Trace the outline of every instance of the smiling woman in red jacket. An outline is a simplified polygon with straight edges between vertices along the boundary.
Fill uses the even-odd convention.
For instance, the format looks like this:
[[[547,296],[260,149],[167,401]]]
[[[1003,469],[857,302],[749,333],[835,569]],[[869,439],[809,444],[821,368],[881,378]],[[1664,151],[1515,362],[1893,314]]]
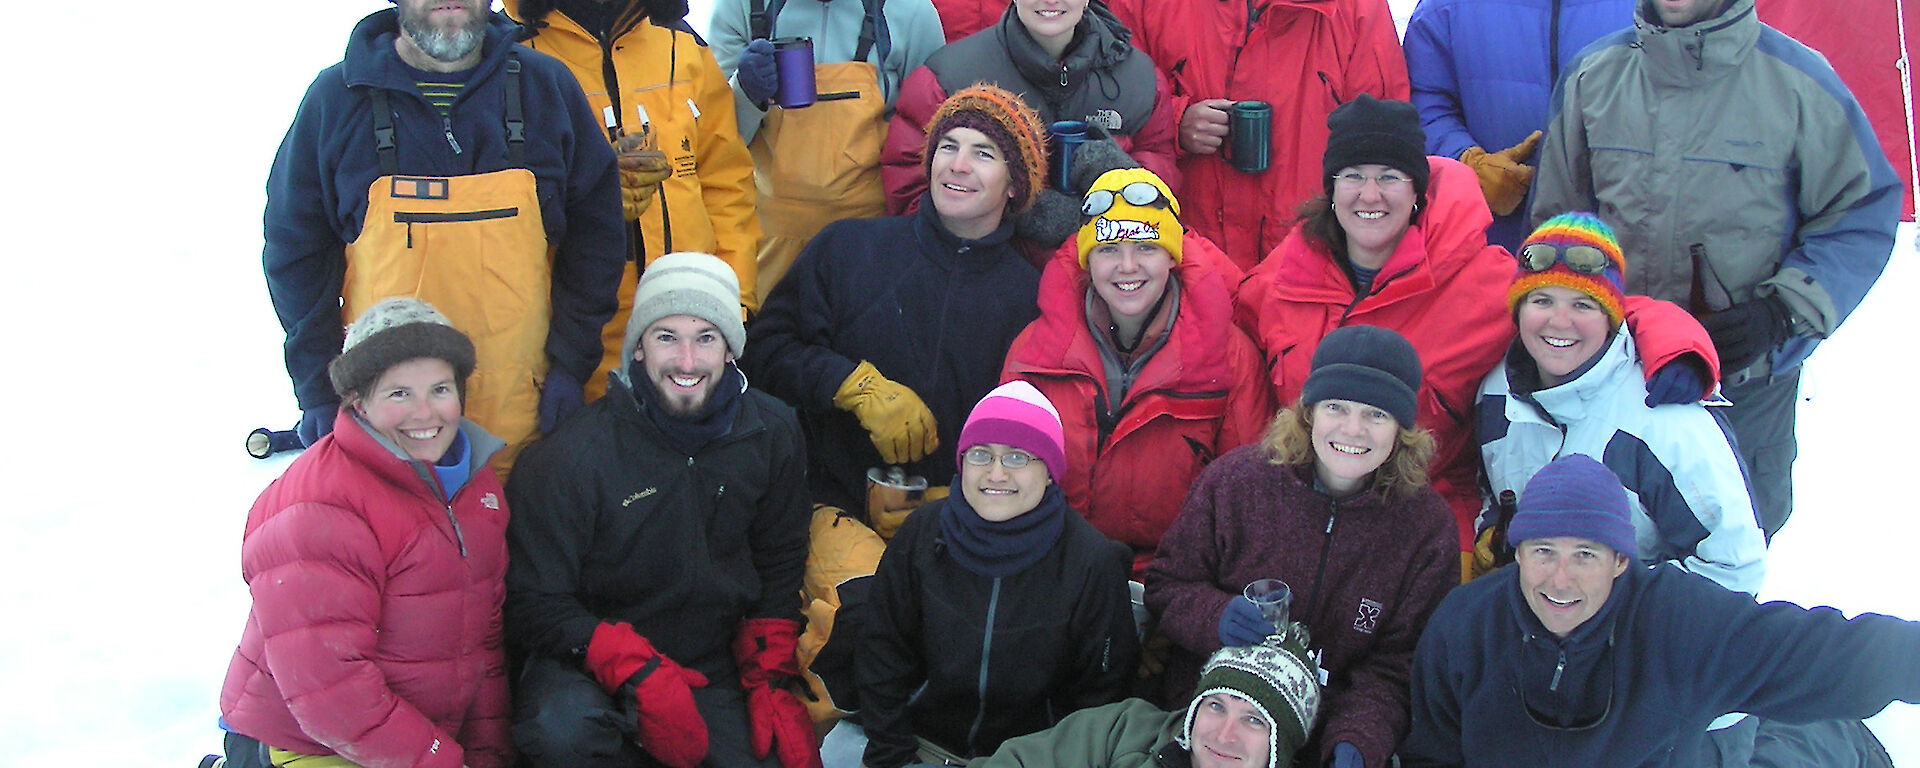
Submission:
[[[1133,550],[1133,577],[1139,579],[1196,476],[1213,458],[1259,438],[1274,410],[1269,389],[1262,380],[1258,351],[1231,322],[1231,286],[1238,273],[1212,243],[1182,227],[1179,203],[1158,176],[1145,169],[1109,170],[1094,182],[1083,209],[1088,215],[1076,241],[1062,248],[1043,273],[1039,300],[1041,315],[1013,341],[1001,380],[1023,379],[1035,385],[1060,410],[1066,438],[1067,468],[1057,479],[1071,505],[1103,534]]]
[[[241,561],[253,604],[220,696],[230,765],[279,765],[305,757],[336,757],[365,768],[500,768],[511,763],[508,696],[501,642],[506,512],[500,482],[486,459],[505,444],[461,416],[466,380],[475,367],[474,345],[441,314],[417,299],[389,299],[371,307],[346,332],[344,350],[328,370],[342,404],[333,433],[314,444],[262,493],[247,516]]]

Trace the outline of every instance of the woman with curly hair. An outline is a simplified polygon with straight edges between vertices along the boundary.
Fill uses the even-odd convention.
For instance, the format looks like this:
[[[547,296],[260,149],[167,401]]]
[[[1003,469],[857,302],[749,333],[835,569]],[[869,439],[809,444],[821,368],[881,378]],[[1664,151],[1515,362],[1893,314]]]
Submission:
[[[1330,332],[1316,351],[1298,403],[1280,411],[1262,442],[1229,452],[1203,470],[1146,574],[1146,605],[1160,617],[1159,629],[1175,643],[1167,669],[1165,701],[1190,697],[1201,660],[1222,647],[1253,645],[1277,629],[1241,591],[1253,580],[1278,578],[1292,588],[1290,618],[1308,628],[1325,683],[1322,715],[1305,748],[1311,765],[1382,766],[1408,729],[1409,667],[1415,643],[1430,613],[1459,577],[1451,513],[1426,478],[1435,440],[1414,422],[1423,367],[1411,344],[1392,329],[1354,325]]]

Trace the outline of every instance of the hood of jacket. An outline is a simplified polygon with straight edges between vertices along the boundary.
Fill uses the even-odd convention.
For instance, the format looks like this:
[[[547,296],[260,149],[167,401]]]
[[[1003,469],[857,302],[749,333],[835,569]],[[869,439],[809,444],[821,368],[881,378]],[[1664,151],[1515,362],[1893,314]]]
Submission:
[[[416,85],[395,48],[394,41],[399,33],[398,9],[390,8],[365,16],[351,32],[343,62],[343,73],[346,84],[351,87],[369,86],[406,91],[416,90]],[[482,47],[482,59],[471,72],[468,82],[474,82],[489,76],[499,68],[518,37],[519,27],[504,15],[490,14]]]
[[[1057,61],[1036,42],[1019,19],[1017,5],[1010,2],[999,23],[999,34],[1009,58],[1030,86],[1045,93],[1049,101],[1058,102],[1079,89],[1086,80],[1097,72],[1110,72],[1134,52],[1130,42],[1132,34],[1102,2],[1095,0],[1088,3],[1081,20],[1075,29],[1073,42]]]
[[[1640,47],[1654,65],[1643,69],[1655,86],[1689,86],[1714,80],[1727,76],[1746,60],[1757,44],[1762,25],[1756,13],[1755,0],[1731,0],[1718,16],[1681,28],[1663,27],[1647,0],[1635,2],[1634,19],[1635,35]]]
[[[1370,303],[1380,306],[1424,294],[1443,284],[1471,263],[1486,247],[1485,231],[1493,220],[1473,171],[1455,160],[1429,156],[1430,176],[1427,197],[1416,223],[1410,226],[1372,283],[1376,292]],[[1282,297],[1295,301],[1325,303],[1352,303],[1356,296],[1342,266],[1326,251],[1313,246],[1309,251],[1321,258],[1287,259],[1275,271],[1274,288]],[[1288,237],[1302,237],[1299,226]]]

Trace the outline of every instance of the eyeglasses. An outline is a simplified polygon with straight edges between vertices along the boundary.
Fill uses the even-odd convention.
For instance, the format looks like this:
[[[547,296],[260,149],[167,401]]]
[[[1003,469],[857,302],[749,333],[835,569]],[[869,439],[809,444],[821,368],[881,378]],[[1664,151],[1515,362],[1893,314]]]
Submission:
[[[1406,184],[1412,182],[1408,177],[1392,172],[1383,173],[1375,178],[1356,172],[1349,172],[1332,176],[1336,186],[1349,189],[1362,187],[1369,181],[1376,183],[1383,192],[1398,188],[1402,184]]]
[[[1001,466],[1009,470],[1017,470],[1023,468],[1036,459],[1030,454],[1020,451],[1012,451],[996,456],[990,449],[983,447],[973,447],[964,452],[963,461],[968,465],[978,467],[986,467],[992,465],[997,459]]]
[[[1165,196],[1158,187],[1146,181],[1135,181],[1124,186],[1117,192],[1106,189],[1098,189],[1090,191],[1083,200],[1082,214],[1089,217],[1097,216],[1105,213],[1113,207],[1117,198],[1135,206],[1146,207],[1171,208],[1177,216],[1179,211],[1170,198]]]
[[[1551,268],[1556,263],[1564,263],[1577,274],[1600,275],[1611,265],[1611,261],[1600,248],[1588,245],[1559,246],[1549,243],[1535,243],[1526,246],[1521,250],[1520,259],[1521,265],[1527,272],[1541,272]]]

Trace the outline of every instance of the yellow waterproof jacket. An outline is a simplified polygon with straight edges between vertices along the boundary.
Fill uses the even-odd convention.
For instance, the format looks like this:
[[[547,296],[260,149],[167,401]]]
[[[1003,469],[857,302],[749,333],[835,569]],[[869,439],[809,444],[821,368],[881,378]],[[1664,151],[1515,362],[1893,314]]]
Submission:
[[[741,303],[750,313],[758,310],[755,263],[761,231],[757,218],[752,160],[737,131],[732,89],[705,43],[675,18],[670,29],[645,19],[627,24],[639,9],[637,3],[614,27],[630,26],[605,48],[593,35],[559,9],[546,14],[523,44],[563,60],[580,81],[596,116],[618,101],[615,120],[624,133],[641,131],[640,107],[644,107],[658,149],[665,152],[676,169],[639,222],[645,247],[639,254],[649,261],[674,250],[713,253],[733,267],[742,287]],[[504,11],[520,22],[522,0],[503,0]],[[630,305],[632,285],[626,285],[622,298],[623,307]]]

